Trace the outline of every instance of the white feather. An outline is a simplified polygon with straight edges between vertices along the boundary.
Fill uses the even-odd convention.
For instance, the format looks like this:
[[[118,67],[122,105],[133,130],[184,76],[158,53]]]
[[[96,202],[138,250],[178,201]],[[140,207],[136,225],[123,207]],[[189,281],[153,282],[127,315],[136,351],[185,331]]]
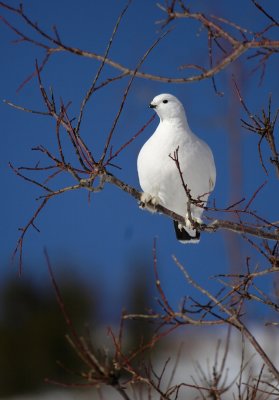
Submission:
[[[150,105],[157,113],[160,118],[160,122],[157,128],[153,134],[143,146],[138,156],[137,164],[139,179],[142,190],[150,196],[158,199],[160,204],[186,218],[184,229],[192,236],[195,236],[195,230],[189,225],[187,215],[187,205],[188,199],[182,184],[178,169],[175,163],[171,158],[177,149],[180,168],[183,174],[183,178],[191,192],[191,196],[196,199],[201,195],[205,205],[206,204],[209,194],[214,188],[216,179],[216,172],[214,160],[212,153],[208,145],[202,140],[197,137],[189,128],[183,106],[177,98],[169,94],[162,94],[155,97],[152,101]],[[203,208],[191,204],[191,214],[193,218],[200,222]]]

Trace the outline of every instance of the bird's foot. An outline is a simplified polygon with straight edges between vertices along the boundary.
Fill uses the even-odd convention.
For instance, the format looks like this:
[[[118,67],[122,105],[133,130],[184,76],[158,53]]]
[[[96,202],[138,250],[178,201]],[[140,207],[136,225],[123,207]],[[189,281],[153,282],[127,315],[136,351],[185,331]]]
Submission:
[[[195,229],[197,224],[199,225],[203,224],[203,223],[202,219],[198,217],[194,217],[192,214],[190,217],[187,211],[185,219],[185,224],[188,229]]]
[[[179,223],[178,224],[178,228],[181,232],[185,227],[183,224]]]
[[[154,212],[156,211],[156,207],[160,202],[160,200],[158,196],[152,196],[151,194],[144,192],[141,194],[140,203],[139,201],[140,207],[141,208],[147,208],[149,211]]]

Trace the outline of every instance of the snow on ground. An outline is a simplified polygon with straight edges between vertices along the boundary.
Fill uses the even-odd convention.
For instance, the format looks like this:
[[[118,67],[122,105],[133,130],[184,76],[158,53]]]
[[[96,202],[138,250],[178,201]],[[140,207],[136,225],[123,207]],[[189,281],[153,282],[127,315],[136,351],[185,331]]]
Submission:
[[[173,335],[153,362],[154,369],[159,375],[162,370],[165,362],[170,357],[162,381],[162,388],[167,387],[173,372],[174,365],[177,364],[172,384],[179,384],[183,382],[189,384],[193,384],[194,382],[203,387],[207,385],[201,377],[203,373],[205,377],[212,376],[214,362],[217,372],[221,368],[225,347],[227,332],[225,329],[195,329],[191,327],[185,329],[182,335]],[[220,381],[227,385],[235,379],[239,377],[239,373],[242,361],[242,353],[244,350],[245,360],[249,362],[243,372],[241,388],[244,388],[248,380],[248,376],[256,378],[262,367],[263,362],[246,340],[244,347],[241,335],[237,331],[232,331],[228,351],[228,356],[223,367],[223,376]],[[58,390],[49,386],[46,392],[39,394],[35,394],[9,398],[9,400],[84,400],[101,399],[96,390],[86,390],[79,391],[72,389],[62,389]],[[275,366],[279,367],[279,334],[274,327],[260,327],[251,326],[251,330],[260,344],[271,359]],[[183,387],[180,392],[178,399],[184,399],[191,400],[195,398],[200,398],[199,393],[195,390],[188,387]],[[122,398],[113,388],[102,388],[103,397],[107,400],[121,400]],[[222,400],[231,399],[233,391],[237,396],[237,388],[235,383],[227,394],[222,396]],[[132,399],[144,399],[148,398],[143,391],[141,396],[136,397],[132,395],[131,389],[127,387],[127,393],[130,393]],[[268,371],[265,367],[263,377],[268,379]],[[178,362],[176,356],[179,348],[181,348],[181,353]],[[159,396],[154,394],[152,400],[159,400]],[[215,353],[221,339],[217,358]],[[256,381],[251,380],[250,385]]]

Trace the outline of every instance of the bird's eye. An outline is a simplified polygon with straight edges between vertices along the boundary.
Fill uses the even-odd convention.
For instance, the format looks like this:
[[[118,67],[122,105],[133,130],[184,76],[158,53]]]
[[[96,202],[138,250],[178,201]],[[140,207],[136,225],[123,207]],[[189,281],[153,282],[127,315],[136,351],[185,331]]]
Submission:
[[[168,103],[168,100],[163,100],[164,105],[165,104]]]

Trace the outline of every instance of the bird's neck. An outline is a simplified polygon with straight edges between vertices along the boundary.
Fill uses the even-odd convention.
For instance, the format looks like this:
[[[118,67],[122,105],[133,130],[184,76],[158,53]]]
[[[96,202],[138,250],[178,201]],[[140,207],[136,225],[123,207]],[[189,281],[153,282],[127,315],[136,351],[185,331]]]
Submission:
[[[178,117],[173,117],[165,119],[161,119],[161,124],[164,124],[162,125],[173,127],[177,129],[182,129],[185,131],[190,133],[191,131],[188,124],[186,117],[186,116],[181,117],[181,115],[178,119]]]

